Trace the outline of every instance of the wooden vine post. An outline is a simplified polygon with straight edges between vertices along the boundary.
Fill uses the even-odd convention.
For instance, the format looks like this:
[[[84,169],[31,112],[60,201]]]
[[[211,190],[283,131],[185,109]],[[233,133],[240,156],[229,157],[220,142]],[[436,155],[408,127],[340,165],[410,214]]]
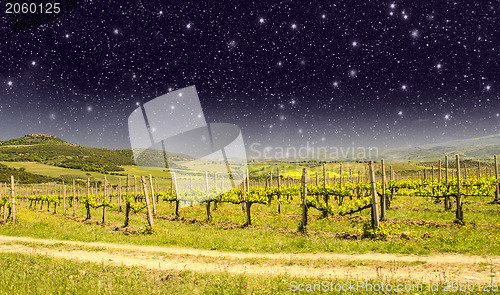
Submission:
[[[76,192],[75,181],[73,178],[72,193],[72,201],[73,213],[73,217],[76,217]]]
[[[450,198],[449,193],[449,178],[448,174],[449,166],[448,156],[446,154],[445,157],[445,181],[447,189],[447,192],[445,196],[445,210],[450,210],[451,208]]]
[[[131,209],[130,198],[129,196],[130,192],[130,174],[127,174],[126,192],[125,203],[126,201],[125,214],[125,219],[123,228],[124,227],[128,227],[129,223],[129,217]]]
[[[250,197],[251,199],[250,192],[250,188],[249,190],[250,185],[249,180],[249,172],[247,168],[246,170],[246,174],[244,175],[245,179],[245,183],[244,190],[245,190],[244,197],[244,201],[243,203],[245,208],[246,214],[246,221],[245,226],[250,226],[252,225],[251,214],[251,207],[253,203],[251,202]]]
[[[460,167],[460,163],[459,156],[457,153],[456,157],[457,173],[457,194],[456,198],[457,204],[456,215],[456,219],[458,222],[462,222],[463,220],[463,216],[461,198],[461,190]]]
[[[495,168],[494,166],[495,175],[495,179],[497,179],[497,181],[499,176],[498,174],[498,170],[497,155],[494,155],[494,162]],[[493,201],[497,202],[499,201],[500,189],[500,185],[498,184],[496,185],[495,196],[495,200]]]
[[[107,193],[107,179],[105,174],[104,176],[104,187],[103,202],[102,206],[103,208],[103,212],[102,223],[104,224],[106,221],[106,206],[104,204],[105,199],[106,201]]]
[[[5,202],[3,206],[3,220],[6,221],[7,215],[7,202]],[[5,195],[7,192],[7,184],[5,184]],[[43,206],[43,203],[42,204]]]
[[[326,192],[326,165],[323,163],[322,167],[323,171],[323,188],[325,192],[323,198],[324,196],[324,200],[326,207],[328,207],[329,197],[328,193],[327,195]],[[323,213],[323,218],[329,217],[328,216],[328,210],[324,210]]]
[[[376,184],[375,173],[372,160],[369,163],[369,168],[371,187],[372,200],[371,215],[371,224],[374,229],[379,227],[379,223],[378,204],[378,200],[376,188]]]
[[[206,202],[206,207],[207,219],[208,221],[212,221],[212,218],[210,204],[211,206],[211,201],[209,198],[209,190],[208,177],[208,173],[209,172],[205,171],[205,183],[206,199],[205,204]]]
[[[151,229],[154,225],[153,218],[149,197],[147,185],[147,181],[145,177],[143,175],[141,178],[144,192],[145,202],[146,202],[147,216],[148,223]]]
[[[384,159],[381,159],[382,179],[382,193],[380,197],[381,202],[380,207],[381,205],[381,209],[380,220],[385,222],[386,218],[387,197],[386,195],[386,178],[385,167],[385,163]]]
[[[341,163],[340,166],[340,179],[339,177],[340,186],[342,186],[342,182],[343,178],[342,175],[343,177],[343,167]]]
[[[57,200],[54,203],[54,212],[52,213],[56,214],[57,212],[57,205],[59,200],[59,196],[57,194],[57,183],[54,183],[54,194]],[[50,210],[49,206],[50,208],[50,201],[48,201],[47,204],[47,210],[48,212]]]
[[[88,177],[87,182],[87,201],[85,205],[86,207],[86,220],[90,220],[91,219],[90,202],[89,204],[91,196],[90,195],[90,180]]]
[[[15,197],[14,177],[15,176],[11,176],[11,203],[12,201],[11,208],[11,214],[12,222],[14,223],[16,222],[16,218]],[[4,210],[4,215],[5,215],[5,211]],[[5,219],[5,217],[4,216],[4,221]]]
[[[119,183],[117,189],[118,198],[119,208],[119,212],[122,212],[122,187],[121,178],[119,178]]]
[[[282,206],[280,201],[281,199],[281,179],[280,168],[278,165],[277,170],[277,179],[278,193],[277,197],[278,205],[278,213],[281,214],[282,214]]]
[[[213,175],[214,178],[213,185],[214,183],[213,187],[216,191],[217,189],[217,172],[214,172]],[[213,203],[214,203],[213,210],[216,211],[218,207],[218,203],[216,199],[215,199]],[[272,179],[272,176],[271,177]]]
[[[63,186],[63,215],[66,215],[66,186],[64,182],[64,180],[62,184]]]
[[[303,168],[302,175],[302,216],[300,230],[302,232],[306,232],[308,227],[308,218],[307,197],[307,168]]]
[[[149,174],[150,185],[151,193],[152,203],[153,211],[153,215],[156,216],[157,214],[156,205],[156,201],[154,187],[152,176],[153,175]]]
[[[172,180],[176,196],[177,196],[175,202],[175,213],[176,217],[180,217],[180,201],[177,194],[177,183],[176,176],[175,172],[172,172]],[[190,192],[191,190],[191,182],[190,183]],[[191,180],[191,178],[189,179]]]

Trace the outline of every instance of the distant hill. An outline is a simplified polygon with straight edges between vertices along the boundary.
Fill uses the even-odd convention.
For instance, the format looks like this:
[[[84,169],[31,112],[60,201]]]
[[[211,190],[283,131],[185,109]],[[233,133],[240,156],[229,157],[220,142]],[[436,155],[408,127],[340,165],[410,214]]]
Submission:
[[[84,147],[66,142],[55,136],[44,134],[30,134],[23,137],[0,142],[0,161],[25,162],[38,162],[61,167],[79,169],[85,171],[92,171],[104,173],[115,171],[123,171],[122,165],[133,165],[134,162],[131,150],[116,150],[101,148]]]
[[[458,154],[464,159],[480,159],[487,160],[492,159],[495,154],[500,155],[500,134],[496,134],[488,136],[469,139],[464,139],[449,141],[441,143],[402,148],[387,149],[380,152],[380,157],[384,158],[388,161],[434,161],[442,158],[446,155],[451,156]]]
[[[121,165],[135,165],[132,149],[113,149],[86,147],[66,142],[59,138],[48,134],[29,134],[24,137],[0,141],[0,161],[19,162],[37,162],[67,168],[79,169],[83,171],[104,173],[124,171]],[[158,157],[159,153],[155,152],[145,152],[141,154],[141,163],[146,163],[150,166],[155,166],[164,167],[165,161],[161,152],[162,157]],[[167,156],[179,161],[192,159],[190,157],[180,154],[167,153]],[[183,168],[179,166],[169,168]]]
[[[11,139],[3,141],[0,141],[0,146],[7,146],[26,145],[49,144],[63,144],[70,145],[72,144],[66,142],[55,136],[46,134],[28,134],[23,137],[19,138]]]

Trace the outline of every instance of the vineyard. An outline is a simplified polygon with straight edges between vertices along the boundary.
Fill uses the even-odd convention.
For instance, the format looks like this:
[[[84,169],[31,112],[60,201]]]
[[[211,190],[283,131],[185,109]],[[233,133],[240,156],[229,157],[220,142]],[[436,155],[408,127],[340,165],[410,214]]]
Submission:
[[[498,170],[495,156],[493,170],[481,169],[480,165],[475,169],[464,167],[457,154],[452,170],[447,159],[435,169],[412,175],[398,175],[391,166],[387,167],[383,160],[378,164],[369,162],[366,175],[359,174],[355,177],[351,170],[347,176],[343,172],[341,163],[339,176],[330,177],[331,171],[327,171],[323,163],[322,175],[317,171],[312,175],[303,167],[301,179],[294,179],[281,174],[279,166],[263,178],[251,179],[249,172],[243,176],[244,181],[238,187],[228,188],[224,181],[215,174],[210,178],[207,172],[199,179],[178,179],[173,172],[169,188],[160,188],[153,178],[127,176],[126,181],[117,185],[110,185],[104,177],[104,182],[91,182],[89,178],[85,184],[74,181],[70,185],[62,183],[22,185],[18,184],[12,175],[10,184],[2,185],[0,203],[4,220],[16,221],[16,206],[24,206],[30,209],[75,216],[83,213],[85,220],[91,220],[98,211],[103,224],[107,222],[107,211],[111,210],[123,215],[123,227],[129,227],[131,214],[145,216],[147,231],[152,232],[155,226],[155,219],[166,214],[171,214],[178,218],[182,216],[184,208],[203,205],[206,221],[212,221],[213,212],[226,203],[240,206],[245,219],[243,226],[251,226],[255,217],[252,205],[257,204],[275,206],[274,214],[283,218],[289,218],[283,208],[293,206],[300,208],[299,230],[305,233],[308,229],[308,217],[316,211],[320,218],[351,215],[366,210],[370,211],[371,220],[370,225],[372,230],[376,230],[387,218],[387,211],[395,199],[404,196],[411,198],[425,198],[435,204],[440,202],[444,211],[455,210],[455,223],[463,224],[466,219],[463,212],[463,204],[478,198],[491,198],[490,204],[498,203]],[[379,164],[380,171],[376,175],[375,168]]]

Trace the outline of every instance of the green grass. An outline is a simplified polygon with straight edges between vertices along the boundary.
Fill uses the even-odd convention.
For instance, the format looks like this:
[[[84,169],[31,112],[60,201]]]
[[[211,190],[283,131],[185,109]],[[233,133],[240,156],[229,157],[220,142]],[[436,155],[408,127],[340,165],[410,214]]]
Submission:
[[[198,273],[187,271],[173,271],[147,270],[136,267],[113,266],[101,264],[77,262],[69,260],[50,258],[38,255],[14,254],[0,253],[0,294],[283,294],[304,293],[293,291],[302,284],[301,288],[307,288],[308,283],[313,289],[315,284],[319,284],[316,288],[317,292],[305,292],[309,294],[325,294],[325,289],[318,291],[319,287],[330,288],[338,284],[356,284],[356,282],[338,279],[327,280],[307,278],[296,278],[285,276],[267,276],[235,275],[227,273]],[[420,294],[436,294],[428,291],[428,285],[422,284],[422,291],[412,292]],[[389,283],[395,287],[399,284],[411,284],[411,282],[399,282],[383,280],[385,286]],[[357,291],[350,291],[349,294],[373,294],[361,288]],[[370,284],[381,284],[381,280],[369,280]],[[332,290],[328,290],[330,294],[339,293]],[[384,294],[396,294],[396,292],[387,292]]]

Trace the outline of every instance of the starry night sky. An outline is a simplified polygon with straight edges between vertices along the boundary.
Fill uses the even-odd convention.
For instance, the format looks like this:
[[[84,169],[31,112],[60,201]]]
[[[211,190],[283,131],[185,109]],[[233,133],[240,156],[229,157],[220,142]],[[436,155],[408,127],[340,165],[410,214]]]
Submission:
[[[163,1],[82,1],[72,10],[56,20],[38,27],[18,32],[13,31],[4,13],[0,21],[0,140],[22,136],[28,133],[50,133],[70,142],[90,146],[120,148],[130,148],[126,119],[137,105],[174,90],[193,85],[197,88],[207,121],[235,123],[241,127],[246,143],[258,142],[266,146],[299,146],[307,143],[320,146],[370,145],[380,148],[423,144],[499,133],[500,113],[500,1],[327,1],[317,2],[295,1]]]

